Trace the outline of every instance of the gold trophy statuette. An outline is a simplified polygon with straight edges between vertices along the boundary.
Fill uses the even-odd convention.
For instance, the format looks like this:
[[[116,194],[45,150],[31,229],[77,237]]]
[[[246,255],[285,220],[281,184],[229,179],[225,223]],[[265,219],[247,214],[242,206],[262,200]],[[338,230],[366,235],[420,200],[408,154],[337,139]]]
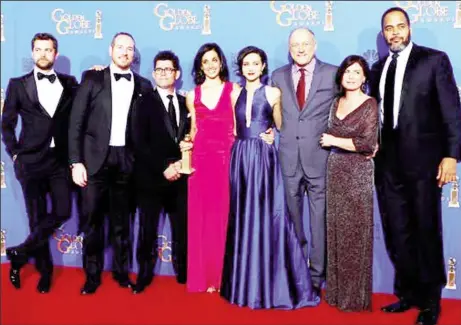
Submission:
[[[458,28],[457,29],[461,28],[461,1],[456,1],[456,8],[455,19],[454,28]]]
[[[102,11],[100,10],[96,10],[95,17],[96,18],[95,25],[94,38],[97,39],[101,39],[103,38],[102,31]]]
[[[458,176],[457,179],[458,180],[451,182],[451,187],[449,200],[448,207],[453,208],[458,208],[460,207],[459,198],[459,191]]]
[[[0,41],[3,42],[6,40],[4,34],[4,16],[5,15],[1,14],[1,19],[0,24],[1,24],[0,28],[1,28],[0,33],[1,35],[0,34],[1,38]]]
[[[5,230],[1,229],[0,236],[0,255],[2,256],[6,256],[6,234]]]
[[[1,187],[2,189],[7,187],[6,184],[4,167],[4,163],[5,162],[1,161],[1,167],[0,176],[1,180],[0,178]]]
[[[192,174],[195,170],[191,165],[191,151],[192,150],[182,151],[181,168],[180,173],[183,174]],[[192,142],[192,138],[190,134],[186,134],[183,141],[186,142]]]
[[[201,35],[210,35],[211,33],[211,10],[210,6],[206,5],[205,5],[203,9],[203,23]]]
[[[334,31],[333,20],[332,1],[325,1],[325,9],[326,7],[325,16],[324,31]]]
[[[448,264],[447,283],[445,288],[453,290],[456,290],[456,259],[452,257],[450,257],[448,261]]]
[[[0,110],[0,116],[2,115],[4,104],[5,97],[4,96],[4,90],[5,89],[1,88],[1,95]]]

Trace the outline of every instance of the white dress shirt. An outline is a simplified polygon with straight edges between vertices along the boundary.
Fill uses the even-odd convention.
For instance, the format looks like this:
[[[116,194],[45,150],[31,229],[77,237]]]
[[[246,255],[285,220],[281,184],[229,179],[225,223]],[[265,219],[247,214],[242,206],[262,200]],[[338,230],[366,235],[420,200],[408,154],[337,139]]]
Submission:
[[[168,114],[168,108],[170,100],[167,96],[169,95],[173,95],[172,102],[173,100],[173,105],[175,109],[176,117],[176,125],[179,126],[180,115],[179,114],[179,104],[177,96],[175,89],[172,94],[171,94],[166,90],[159,87],[156,87],[157,90],[161,98],[167,112]]]
[[[410,42],[405,49],[398,53],[396,70],[394,86],[394,92],[393,115],[394,119],[393,124],[394,129],[397,126],[398,122],[399,111],[403,81],[407,63],[414,43]],[[392,59],[393,52],[389,51],[389,55],[384,65],[380,80],[379,88],[380,96],[382,99],[380,103],[381,121],[384,121],[384,98],[385,82],[388,68],[390,63]]]
[[[64,88],[57,77],[56,73],[53,68],[50,71],[46,72],[42,70],[35,66],[33,73],[37,89],[38,99],[41,105],[52,118],[55,113],[61,97]],[[46,75],[56,75],[56,79],[53,84],[46,78],[39,80],[37,75],[38,71]],[[55,147],[55,142],[53,137],[52,137],[50,146],[51,148]]]
[[[113,64],[110,65],[111,82],[112,104],[112,114],[110,138],[109,145],[112,146],[125,146],[126,131],[128,116],[134,90],[134,77],[131,70],[123,71]],[[131,74],[131,80],[129,81],[125,78],[121,78],[117,81],[115,80],[114,73]]]

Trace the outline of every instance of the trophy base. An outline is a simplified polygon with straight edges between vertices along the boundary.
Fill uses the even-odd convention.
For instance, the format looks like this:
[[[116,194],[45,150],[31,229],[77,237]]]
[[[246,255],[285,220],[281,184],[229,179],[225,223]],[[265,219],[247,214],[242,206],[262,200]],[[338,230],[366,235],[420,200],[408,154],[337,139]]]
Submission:
[[[194,171],[195,173],[195,169],[193,168],[189,169],[181,169],[179,172],[179,173],[188,175],[193,173]]]

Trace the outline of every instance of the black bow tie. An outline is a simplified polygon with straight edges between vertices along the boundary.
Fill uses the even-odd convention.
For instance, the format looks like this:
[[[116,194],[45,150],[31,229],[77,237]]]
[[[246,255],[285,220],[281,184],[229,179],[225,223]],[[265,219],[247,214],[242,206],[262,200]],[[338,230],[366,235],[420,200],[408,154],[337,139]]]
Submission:
[[[126,78],[126,80],[131,81],[131,74],[129,73],[124,74],[118,73],[114,73],[114,76],[116,81],[120,80],[121,77]]]
[[[38,80],[43,80],[41,79],[46,78],[48,79],[50,83],[54,83],[56,79],[56,75],[55,74],[51,74],[47,75],[40,72],[37,73]]]

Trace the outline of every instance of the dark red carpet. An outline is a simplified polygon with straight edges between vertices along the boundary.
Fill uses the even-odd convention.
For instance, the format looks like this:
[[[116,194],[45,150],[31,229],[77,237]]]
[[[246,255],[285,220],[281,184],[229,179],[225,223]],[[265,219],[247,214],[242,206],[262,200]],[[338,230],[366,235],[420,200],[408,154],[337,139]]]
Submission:
[[[413,324],[417,314],[416,309],[400,315],[387,315],[378,310],[381,305],[393,302],[393,295],[375,294],[373,298],[373,313],[348,313],[340,312],[323,302],[319,307],[290,311],[262,310],[255,311],[230,305],[216,293],[210,294],[206,293],[192,294],[186,292],[185,286],[177,284],[173,277],[163,276],[156,277],[153,283],[143,294],[135,296],[127,289],[121,289],[112,279],[109,273],[104,274],[103,284],[94,296],[80,296],[79,291],[85,276],[80,268],[72,268],[56,267],[54,284],[49,294],[41,295],[36,290],[38,275],[30,264],[22,270],[22,288],[18,291],[10,284],[8,278],[9,264],[1,264],[1,324],[54,324],[58,325],[77,324],[209,324],[364,324]],[[442,314],[439,324],[461,324],[461,301],[445,299],[442,305]]]

